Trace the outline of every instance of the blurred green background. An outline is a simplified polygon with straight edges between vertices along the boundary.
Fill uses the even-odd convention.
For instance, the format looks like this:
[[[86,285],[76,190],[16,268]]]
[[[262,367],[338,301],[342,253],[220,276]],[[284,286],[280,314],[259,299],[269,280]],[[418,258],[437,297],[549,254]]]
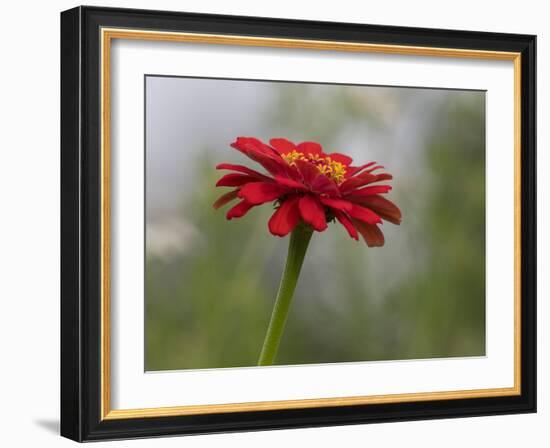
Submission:
[[[363,241],[354,242],[340,226],[332,223],[324,233],[315,233],[302,270],[276,364],[292,364],[411,359],[485,355],[485,92],[471,91],[157,77],[146,77],[146,223],[145,370],[164,370],[253,366],[257,362],[284,263],[288,240],[270,236],[266,223],[273,209],[268,205],[254,209],[246,217],[227,222],[224,209],[215,211],[210,204],[225,190],[213,186],[222,173],[213,168],[220,162],[235,162],[259,168],[228,145],[238,136],[285,137],[295,141],[319,141],[327,152],[337,151],[352,155],[358,164],[375,159],[394,175],[393,190],[388,196],[404,213],[401,226],[384,223],[385,247],[369,249]]]

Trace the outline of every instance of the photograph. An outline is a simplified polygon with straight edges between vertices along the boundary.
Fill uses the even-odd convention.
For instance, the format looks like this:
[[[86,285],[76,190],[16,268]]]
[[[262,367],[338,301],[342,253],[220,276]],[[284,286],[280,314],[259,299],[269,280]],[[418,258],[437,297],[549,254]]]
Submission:
[[[165,76],[152,74],[144,76],[145,113],[145,371],[408,360],[461,357],[481,357],[486,355],[485,239],[486,225],[485,186],[486,134],[485,91],[431,88]]]

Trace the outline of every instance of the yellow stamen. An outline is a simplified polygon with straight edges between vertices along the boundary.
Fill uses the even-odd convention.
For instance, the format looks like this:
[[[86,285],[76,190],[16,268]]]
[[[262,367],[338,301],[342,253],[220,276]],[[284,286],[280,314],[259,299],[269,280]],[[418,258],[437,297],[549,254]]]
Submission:
[[[293,150],[294,151],[284,154],[282,154],[282,158],[290,165],[294,165],[294,162],[299,159],[306,160],[303,154],[303,153]]]
[[[316,166],[319,172],[338,183],[340,183],[344,180],[346,172],[346,166],[339,162],[332,160],[329,156],[325,157],[319,155],[310,153],[306,155],[303,153],[294,150],[285,154],[282,154],[282,158],[291,166],[295,166],[295,160],[301,160],[310,163]]]

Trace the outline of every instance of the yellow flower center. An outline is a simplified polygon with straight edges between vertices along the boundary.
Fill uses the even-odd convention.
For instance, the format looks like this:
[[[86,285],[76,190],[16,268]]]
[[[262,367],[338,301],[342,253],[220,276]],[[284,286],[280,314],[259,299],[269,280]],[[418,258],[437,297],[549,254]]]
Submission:
[[[311,154],[313,153],[305,154],[294,150],[285,154],[282,154],[282,158],[291,166],[295,166],[295,160],[301,160],[310,163],[316,166],[318,171],[339,184],[345,179],[346,169],[345,165],[339,162],[332,160],[330,156],[323,157],[318,154]]]

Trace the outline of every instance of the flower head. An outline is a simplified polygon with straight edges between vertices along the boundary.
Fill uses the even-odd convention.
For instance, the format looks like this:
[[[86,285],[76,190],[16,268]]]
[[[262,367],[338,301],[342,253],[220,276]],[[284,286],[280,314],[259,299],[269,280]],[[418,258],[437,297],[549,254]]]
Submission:
[[[253,137],[239,137],[230,145],[262,166],[267,173],[261,173],[244,166],[224,163],[220,164],[215,168],[233,171],[219,179],[216,186],[234,188],[213,203],[216,209],[234,200],[240,199],[227,213],[227,220],[242,217],[252,208],[265,203],[276,203],[277,207],[268,224],[270,232],[277,236],[285,236],[302,222],[319,232],[326,230],[328,222],[335,220],[341,224],[352,238],[357,240],[360,233],[369,246],[383,246],[385,237],[379,227],[383,220],[396,224],[401,223],[401,212],[397,206],[382,196],[391,190],[391,186],[380,182],[392,180],[392,175],[381,171],[383,167],[372,162],[357,166],[352,165],[352,158],[340,153],[325,153],[320,144],[313,142],[303,142],[297,145],[283,138],[271,139],[268,145]]]

